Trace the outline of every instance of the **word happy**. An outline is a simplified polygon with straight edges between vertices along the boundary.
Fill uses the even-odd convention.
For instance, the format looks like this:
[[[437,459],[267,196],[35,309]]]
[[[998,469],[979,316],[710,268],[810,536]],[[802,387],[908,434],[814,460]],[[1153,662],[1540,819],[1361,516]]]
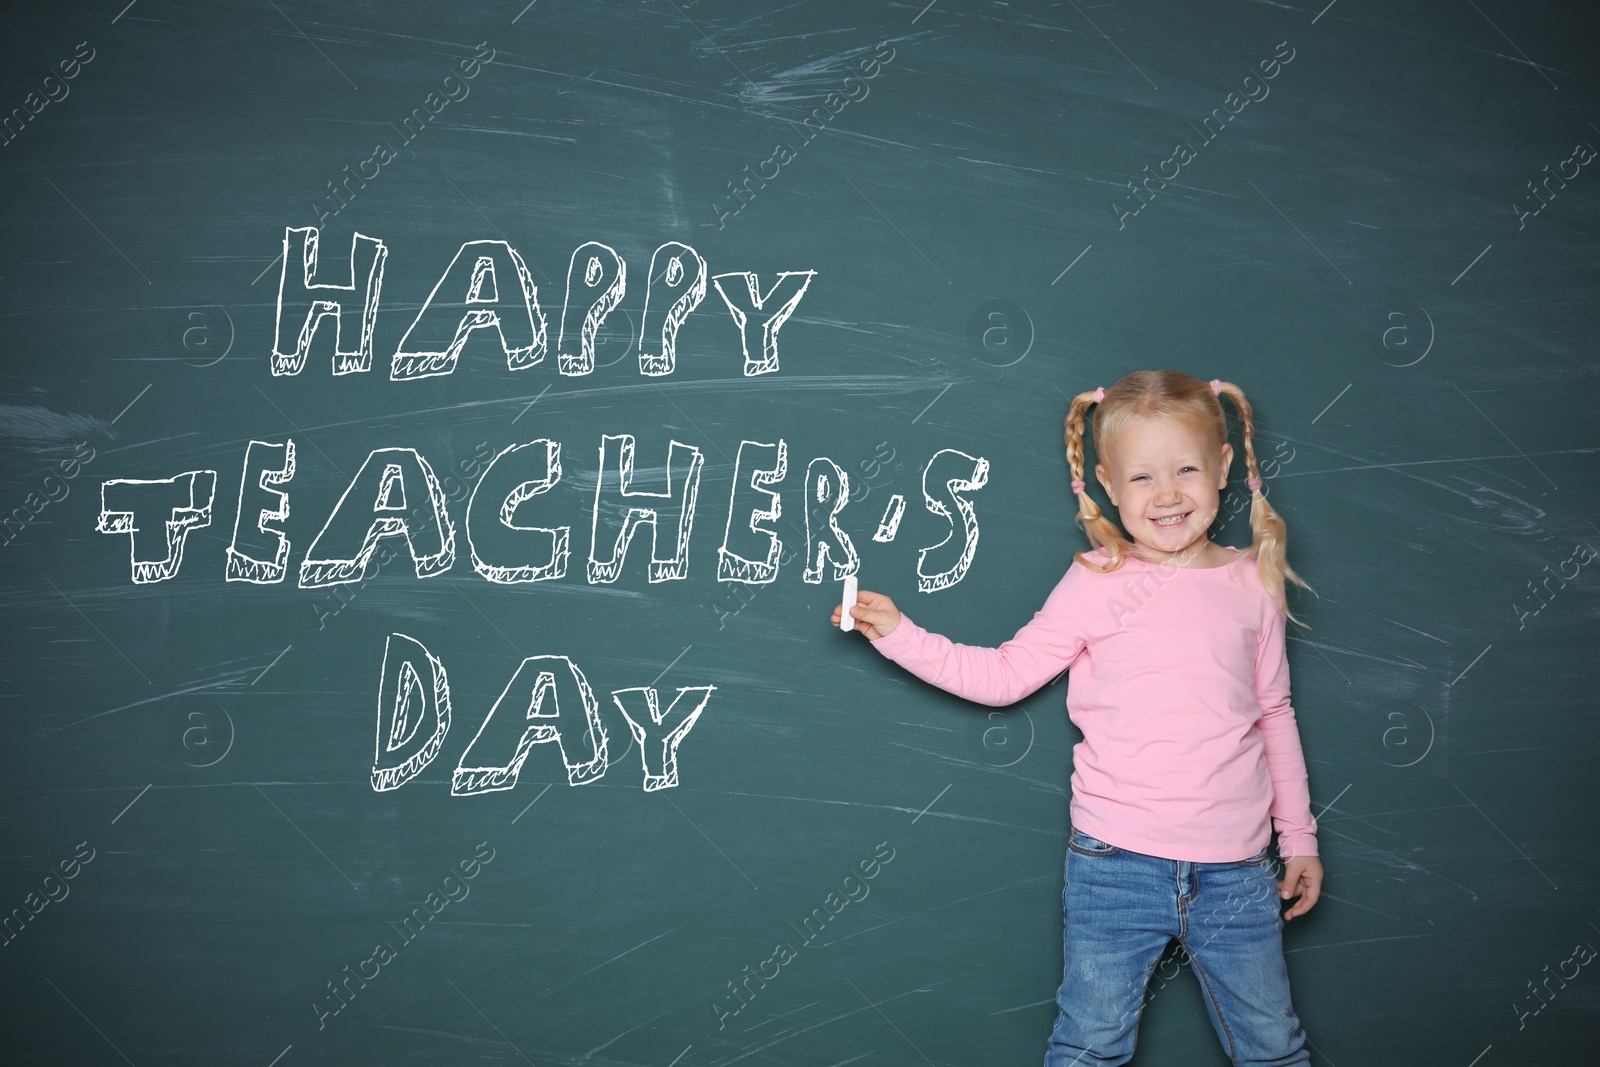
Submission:
[[[480,332],[500,348],[510,371],[525,370],[543,361],[547,353],[549,328],[531,273],[519,252],[503,239],[464,242],[431,291],[391,356],[390,379],[400,381],[452,374],[469,339]],[[333,375],[364,373],[372,370],[374,333],[388,251],[382,240],[354,232],[349,261],[348,284],[323,279],[318,228],[285,228],[271,370],[274,376],[297,375],[304,369],[315,337],[331,322]],[[781,272],[763,296],[756,273],[732,271],[709,277],[706,262],[691,246],[669,241],[656,248],[649,267],[639,353],[639,373],[649,376],[667,376],[675,371],[676,337],[683,322],[703,301],[709,280],[723,300],[742,338],[746,377],[778,371],[778,331],[796,310],[816,271]],[[615,250],[599,242],[588,242],[573,250],[556,342],[557,369],[564,376],[584,376],[594,371],[596,335],[627,292],[627,263]]]

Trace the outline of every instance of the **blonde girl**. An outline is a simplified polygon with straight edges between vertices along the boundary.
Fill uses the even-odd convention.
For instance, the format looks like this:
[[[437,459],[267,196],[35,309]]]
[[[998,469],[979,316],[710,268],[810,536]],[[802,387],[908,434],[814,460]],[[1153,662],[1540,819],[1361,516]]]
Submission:
[[[1234,1065],[1308,1064],[1305,1035],[1292,1006],[1281,938],[1284,922],[1312,909],[1323,879],[1287,668],[1285,581],[1306,585],[1287,564],[1285,525],[1261,491],[1251,406],[1239,386],[1165,370],[1132,372],[1113,385],[1074,396],[1066,422],[1067,453],[1089,551],[1080,552],[1032,620],[997,649],[958,644],[918,626],[882,594],[862,590],[851,616],[875,649],[927,682],[992,707],[1015,703],[1068,668],[1067,711],[1084,738],[1073,749],[1071,816],[1063,892],[1064,966],[1046,1067],[1124,1064],[1133,1055],[1146,984],[1173,939],[1191,963],[1219,1040]],[[1209,539],[1234,455],[1220,398],[1225,395],[1239,415],[1250,491],[1252,544],[1244,551]],[[1085,489],[1084,419],[1092,405],[1096,476],[1121,521],[1109,519]],[[1269,843],[1275,828],[1284,874],[1276,881]],[[1296,901],[1280,916],[1279,899]]]

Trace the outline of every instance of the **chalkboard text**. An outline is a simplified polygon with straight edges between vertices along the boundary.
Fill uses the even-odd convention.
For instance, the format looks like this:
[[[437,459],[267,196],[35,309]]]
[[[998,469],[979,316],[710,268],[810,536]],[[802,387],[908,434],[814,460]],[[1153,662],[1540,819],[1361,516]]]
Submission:
[[[297,573],[301,589],[363,583],[383,542],[403,545],[418,579],[447,574],[457,562],[458,526],[433,465],[414,447],[390,447],[371,450],[305,552]],[[655,492],[635,488],[635,440],[629,433],[601,437],[585,574],[590,585],[618,582],[630,546],[641,527],[650,527],[650,556],[645,572],[649,583],[686,579],[704,455],[697,447],[672,440],[666,463],[666,490]],[[505,447],[487,463],[465,506],[464,537],[474,571],[490,582],[509,585],[565,578],[571,553],[572,525],[534,525],[527,511],[563,479],[560,442],[544,438]],[[132,581],[139,584],[169,580],[178,573],[190,532],[211,525],[218,473],[196,469],[164,479],[113,479],[102,482],[98,532],[129,536]],[[225,580],[259,584],[277,584],[287,577],[291,542],[284,525],[291,511],[288,484],[296,472],[295,441],[250,441],[244,457],[233,534],[226,552]],[[784,544],[773,524],[783,515],[782,496],[773,488],[787,478],[788,446],[781,438],[775,444],[746,440],[739,445],[716,579],[760,586],[776,579]],[[988,460],[944,448],[930,457],[921,476],[924,507],[950,528],[943,539],[920,550],[917,569],[919,590],[936,592],[960,582],[972,564],[980,533],[975,509],[968,495],[987,484]],[[850,498],[851,476],[830,458],[819,455],[805,469],[801,501],[805,530],[804,581],[813,584],[839,580],[859,570],[860,556],[838,517]],[[886,543],[895,537],[906,500],[895,493],[873,538]],[[604,518],[620,513],[620,527]]]
[[[452,777],[451,792],[458,797],[513,789],[533,745],[550,743],[559,751],[570,786],[597,782],[609,770],[608,735],[594,691],[582,670],[566,655],[539,655],[523,659],[461,757]],[[375,752],[371,775],[374,791],[394,791],[421,773],[437,756],[450,729],[452,709],[448,676],[443,663],[415,638],[392,632],[386,642],[380,684]],[[664,710],[655,687],[620,688],[610,694],[640,749],[644,773],[643,788],[647,792],[678,786],[677,749],[699,718],[716,686],[682,686]]]
[[[513,372],[542,363],[548,348],[548,324],[528,265],[514,247],[504,240],[475,240],[462,244],[405,332],[391,360],[390,380],[412,380],[454,373],[465,344],[478,330],[492,336]],[[352,237],[348,273],[338,266],[325,273],[320,265],[318,228],[285,228],[271,372],[274,376],[297,375],[304,369],[315,337],[327,319],[333,335],[332,374],[366,373],[372,369],[374,332],[388,250],[383,241],[357,232]],[[627,263],[615,250],[599,242],[588,242],[573,250],[556,342],[557,368],[562,375],[581,376],[594,371],[596,334],[627,292]],[[709,268],[694,248],[671,240],[655,249],[649,268],[639,350],[639,373],[649,376],[672,375],[676,365],[676,341],[680,326],[706,296]],[[746,377],[778,371],[778,333],[797,307],[816,271],[781,272],[762,296],[757,274],[738,271],[709,276],[740,332]],[[348,276],[349,283],[323,280],[329,273]]]

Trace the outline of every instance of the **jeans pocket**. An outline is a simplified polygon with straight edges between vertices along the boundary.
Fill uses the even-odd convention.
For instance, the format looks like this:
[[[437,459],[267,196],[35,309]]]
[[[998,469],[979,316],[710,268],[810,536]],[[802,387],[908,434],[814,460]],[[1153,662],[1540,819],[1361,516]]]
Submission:
[[[1236,866],[1242,868],[1253,868],[1271,865],[1270,846],[1264,846],[1260,852],[1254,856],[1237,862]]]
[[[1117,847],[1079,831],[1074,830],[1069,838],[1068,847],[1070,851],[1087,856],[1103,857],[1115,855],[1123,850]]]

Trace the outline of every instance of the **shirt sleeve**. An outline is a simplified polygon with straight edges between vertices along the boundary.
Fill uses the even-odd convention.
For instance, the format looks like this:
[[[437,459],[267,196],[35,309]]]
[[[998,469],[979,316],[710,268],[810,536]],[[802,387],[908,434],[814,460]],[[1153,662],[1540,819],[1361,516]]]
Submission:
[[[871,642],[874,648],[921,679],[962,698],[992,706],[1010,705],[1039,689],[1069,665],[1085,647],[1081,606],[1074,603],[1078,568],[1075,564],[1056,586],[1041,609],[1016,635],[996,648],[960,644],[926,630],[904,615],[893,632]]]
[[[1279,838],[1279,853],[1283,858],[1318,855],[1316,835],[1317,825],[1311,813],[1307,770],[1290,696],[1290,682],[1286,651],[1286,618],[1268,601],[1256,662],[1256,692],[1263,712],[1257,724],[1265,742],[1265,757],[1273,788],[1273,798],[1269,811]]]

